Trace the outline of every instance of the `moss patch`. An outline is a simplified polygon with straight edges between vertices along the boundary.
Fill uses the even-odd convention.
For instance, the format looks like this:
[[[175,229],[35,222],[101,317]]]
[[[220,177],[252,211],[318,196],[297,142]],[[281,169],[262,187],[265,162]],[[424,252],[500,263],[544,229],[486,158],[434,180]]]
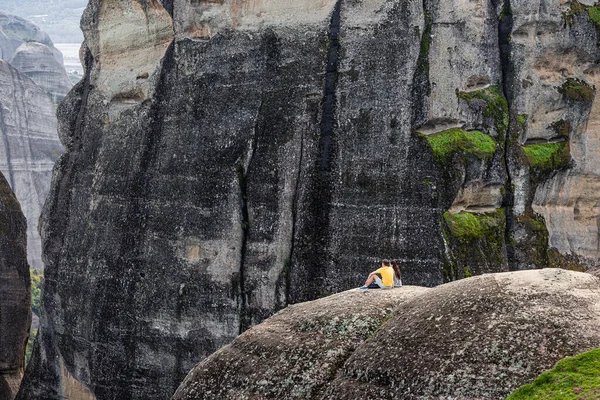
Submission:
[[[431,135],[424,135],[431,147],[435,158],[438,163],[445,163],[449,161],[455,153],[459,152],[466,155],[474,155],[482,159],[488,159],[492,158],[496,150],[496,142],[489,136],[479,131],[475,131],[467,132],[458,128],[454,128]]]
[[[481,90],[466,92],[461,92],[457,90],[456,94],[459,99],[463,99],[470,105],[476,100],[484,101],[486,105],[483,109],[483,113],[485,117],[492,117],[494,120],[494,124],[500,136],[500,142],[504,138],[507,132],[509,124],[509,114],[508,103],[503,94],[499,86],[495,85]]]
[[[560,361],[553,370],[546,372],[541,375],[531,384],[524,385],[507,398],[507,400],[539,399],[542,400],[555,400],[596,399],[600,398],[600,349],[596,349],[571,358],[566,358]]]
[[[550,171],[559,169],[567,164],[570,159],[570,152],[569,143],[565,141],[566,142],[554,143],[538,144],[523,146],[521,147],[525,153],[530,166],[540,171]]]
[[[466,212],[462,212],[457,214],[453,214],[449,212],[444,213],[443,217],[449,229],[450,234],[455,238],[463,242],[469,242],[475,239],[484,239],[487,235],[492,234],[496,231],[499,224],[504,224],[504,209],[500,209],[495,212],[486,214],[475,214]]]
[[[499,209],[493,212],[484,214],[476,214],[464,212],[453,214],[447,212],[443,214],[444,223],[442,229],[443,237],[448,246],[448,253],[443,263],[443,275],[446,282],[464,278],[488,272],[497,272],[506,270],[505,238],[506,226],[506,220],[503,209]]]
[[[565,25],[565,27],[568,26],[572,26],[575,22],[575,16],[583,12],[584,11],[584,7],[576,0],[572,0],[571,2],[571,6],[568,12],[563,12],[562,14]]]
[[[590,19],[595,25],[598,30],[600,30],[600,10],[597,6],[587,7],[587,12]]]
[[[594,98],[594,89],[585,82],[581,80],[572,78],[568,78],[564,84],[559,88],[559,92],[569,99],[575,101],[580,101],[591,102]]]
[[[526,114],[520,114],[518,115],[517,116],[517,120],[519,124],[523,127],[525,127],[527,122],[528,115]]]

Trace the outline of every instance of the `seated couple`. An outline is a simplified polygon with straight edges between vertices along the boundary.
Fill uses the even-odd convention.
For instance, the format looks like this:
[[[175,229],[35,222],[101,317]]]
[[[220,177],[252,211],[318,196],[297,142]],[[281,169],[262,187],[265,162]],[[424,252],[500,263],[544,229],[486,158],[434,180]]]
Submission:
[[[365,284],[361,289],[389,289],[402,286],[401,275],[400,269],[396,261],[391,261],[384,259],[381,264],[381,268],[378,269],[370,274]]]

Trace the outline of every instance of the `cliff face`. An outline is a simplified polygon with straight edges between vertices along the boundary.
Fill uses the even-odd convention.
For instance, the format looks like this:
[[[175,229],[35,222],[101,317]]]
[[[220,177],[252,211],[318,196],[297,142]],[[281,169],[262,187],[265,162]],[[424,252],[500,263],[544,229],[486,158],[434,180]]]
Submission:
[[[579,268],[596,262],[589,235],[568,235],[570,228],[594,232],[593,191],[573,191],[571,183],[594,179],[593,164],[594,66],[586,62],[597,59],[596,7],[547,0],[531,2],[409,0],[333,1],[219,1],[93,0],[81,20],[86,40],[86,76],[59,107],[59,134],[68,151],[56,164],[52,191],[41,223],[47,267],[39,345],[21,393],[23,399],[42,394],[58,399],[73,380],[97,398],[164,398],[171,395],[190,366],[286,304],[308,300],[358,285],[382,256],[401,259],[407,283],[431,286],[473,274],[561,264]],[[576,59],[574,70],[558,64],[569,57]]]
[[[49,191],[53,164],[63,149],[57,136],[57,127],[54,106],[46,93],[29,78],[4,61],[0,60],[0,169],[13,189],[27,218],[28,261],[32,268],[41,269],[43,265],[41,255],[41,239],[37,229],[42,206]]]
[[[70,80],[62,63],[56,59],[51,48],[44,44],[36,42],[29,42],[23,44],[17,48],[14,54],[9,61],[10,64],[29,77],[49,94],[55,104],[58,104],[66,95],[73,85]]]
[[[522,384],[530,382],[543,371],[552,368],[558,360],[596,347],[599,339],[600,311],[598,307],[600,280],[588,274],[554,269],[485,275],[448,284],[429,290],[407,287],[386,291],[350,291],[323,299],[290,307],[250,330],[196,366],[178,389],[172,400],[279,398],[318,399],[416,399],[423,400],[449,398],[480,399],[504,398]],[[369,313],[362,308],[369,304]]]
[[[26,241],[26,222],[18,202],[3,175],[0,172],[0,400],[12,400],[17,392],[23,375],[25,352],[31,321],[31,300],[29,268],[27,264]]]

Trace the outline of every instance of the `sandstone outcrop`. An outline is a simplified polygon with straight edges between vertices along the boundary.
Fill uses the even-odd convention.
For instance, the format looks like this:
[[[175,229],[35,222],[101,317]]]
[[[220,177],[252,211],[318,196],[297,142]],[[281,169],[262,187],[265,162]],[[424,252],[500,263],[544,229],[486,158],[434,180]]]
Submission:
[[[310,300],[360,285],[382,256],[401,260],[405,283],[430,286],[476,274],[558,265],[582,269],[595,263],[594,237],[568,234],[568,230],[595,233],[593,191],[569,190],[572,182],[594,181],[593,141],[594,67],[588,61],[598,59],[598,34],[594,22],[600,9],[574,1],[420,0],[319,1],[91,0],[83,17],[86,75],[59,106],[59,134],[68,151],[56,165],[52,190],[42,221],[46,274],[39,348],[23,387],[23,398],[49,393],[57,399],[64,394],[67,375],[98,398],[164,398],[170,396],[192,365],[287,304]],[[561,64],[576,59],[574,70]]]
[[[292,306],[245,333],[195,367],[174,395],[173,400],[278,398],[317,399],[480,399],[503,398],[522,384],[530,382],[541,372],[552,368],[558,360],[596,347],[600,338],[600,280],[588,274],[554,269],[483,275],[421,292],[411,286],[392,290],[395,306],[389,319],[385,317],[373,325],[370,316],[387,314],[390,303],[381,302],[382,293],[353,290],[324,299]],[[380,325],[375,332],[366,327]]]
[[[33,268],[42,269],[41,240],[38,230],[38,224],[43,204],[49,191],[53,164],[63,150],[58,138],[54,106],[46,93],[29,78],[4,61],[0,60],[0,168],[17,196],[27,220],[27,244],[29,265]]]
[[[25,348],[29,334],[31,319],[31,300],[29,270],[27,262],[26,243],[26,221],[19,204],[4,176],[0,172],[0,400],[12,400],[17,393],[24,370]]]
[[[56,60],[51,48],[42,43],[36,42],[27,42],[18,47],[9,61],[11,65],[30,78],[47,92],[55,104],[58,104],[66,95],[73,85],[70,80],[62,63]]]

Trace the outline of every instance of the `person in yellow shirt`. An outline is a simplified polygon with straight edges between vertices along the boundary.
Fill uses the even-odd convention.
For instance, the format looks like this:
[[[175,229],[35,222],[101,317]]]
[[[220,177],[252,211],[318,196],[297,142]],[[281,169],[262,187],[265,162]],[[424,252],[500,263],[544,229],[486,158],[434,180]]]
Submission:
[[[381,268],[377,269],[377,270],[370,273],[364,285],[361,289],[380,289],[378,288],[386,289],[394,287],[394,280],[395,272],[389,260],[383,259],[381,264]]]

